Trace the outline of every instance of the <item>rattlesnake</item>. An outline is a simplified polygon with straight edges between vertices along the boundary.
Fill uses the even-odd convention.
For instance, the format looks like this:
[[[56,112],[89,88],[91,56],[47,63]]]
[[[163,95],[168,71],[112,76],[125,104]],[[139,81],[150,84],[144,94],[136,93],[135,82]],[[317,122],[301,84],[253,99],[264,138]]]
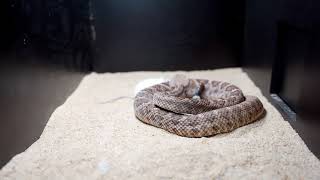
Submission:
[[[216,81],[212,81],[201,79],[188,79],[182,75],[177,75],[170,81],[157,84],[142,90],[135,96],[134,103],[134,110],[137,118],[146,123],[166,130],[177,135],[189,137],[196,137],[211,136],[220,133],[229,132],[237,128],[258,120],[265,112],[263,105],[257,97],[253,96],[244,96],[241,90],[236,86],[226,82]]]

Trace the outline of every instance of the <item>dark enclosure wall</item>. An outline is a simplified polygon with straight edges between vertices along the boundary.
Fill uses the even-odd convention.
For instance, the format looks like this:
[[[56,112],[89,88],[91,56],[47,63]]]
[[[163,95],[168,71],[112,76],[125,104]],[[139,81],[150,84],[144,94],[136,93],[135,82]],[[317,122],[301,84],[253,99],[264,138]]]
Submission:
[[[83,70],[81,64],[81,60],[72,58],[72,46],[67,46],[65,50],[61,47],[58,50],[54,45],[60,42],[58,37],[64,33],[55,33],[49,31],[50,27],[59,27],[59,20],[47,20],[49,11],[44,10],[43,7],[36,3],[41,1],[12,1],[0,1],[0,20],[1,24],[0,33],[0,134],[0,168],[15,155],[22,152],[40,137],[43,130],[53,111],[64,102],[69,95],[75,90],[85,74],[74,70]],[[78,54],[85,51],[76,50]]]
[[[1,51],[5,53],[9,53],[13,52],[19,62],[32,62],[42,64],[49,64],[72,70],[88,71],[92,70],[94,36],[93,19],[91,1],[87,0],[12,0],[2,2],[1,20],[3,18],[1,29]]]
[[[96,71],[100,72],[115,71],[156,70],[173,70],[212,69],[222,67],[238,66],[240,61],[243,39],[244,15],[244,0],[234,0],[230,1],[218,0],[133,0],[107,0],[103,1],[93,0],[48,0],[44,1],[34,0],[12,0],[7,3],[10,10],[7,14],[10,20],[9,25],[15,25],[14,29],[4,28],[10,32],[2,34],[12,35],[10,43],[23,55],[30,57],[37,56],[49,63],[60,66],[84,71]]]
[[[231,1],[217,0],[136,0],[106,0],[104,1],[92,1],[95,18],[96,42],[96,55],[93,66],[95,71],[101,72],[110,71],[156,70],[171,70],[212,69],[239,65],[239,59],[241,56],[244,19],[244,0],[235,0]]]
[[[318,94],[320,87],[320,10],[320,2],[316,0],[262,0],[260,1],[248,0],[246,4],[246,18],[244,51],[244,57],[242,65],[250,76],[261,89],[267,97],[280,97],[289,108],[289,110],[284,106],[280,106],[275,103],[282,111],[284,115],[314,153],[319,157],[320,155],[320,140],[319,136],[320,120],[318,113],[320,112],[320,96]],[[290,112],[291,109],[295,115]],[[272,98],[269,99],[275,102]]]

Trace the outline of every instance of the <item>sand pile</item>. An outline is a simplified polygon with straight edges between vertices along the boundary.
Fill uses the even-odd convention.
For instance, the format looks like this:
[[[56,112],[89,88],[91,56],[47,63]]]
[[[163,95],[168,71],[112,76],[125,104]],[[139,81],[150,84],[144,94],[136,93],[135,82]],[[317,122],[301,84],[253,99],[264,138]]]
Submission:
[[[223,134],[208,138],[187,138],[178,136],[145,124],[135,118],[133,110],[133,100],[129,98],[121,98],[112,102],[107,101],[122,96],[134,96],[134,88],[137,83],[147,78],[169,78],[178,72],[145,72],[92,74],[85,77],[75,92],[70,96],[66,102],[53,113],[40,139],[24,152],[15,156],[0,172],[0,179],[139,179],[259,179],[320,179],[320,161],[311,153],[298,135],[261,93],[260,91],[240,68],[206,71],[179,72],[193,78],[202,78],[225,81],[235,84],[242,89],[244,93],[258,96],[265,106],[267,113],[262,120],[236,130],[227,134]]]

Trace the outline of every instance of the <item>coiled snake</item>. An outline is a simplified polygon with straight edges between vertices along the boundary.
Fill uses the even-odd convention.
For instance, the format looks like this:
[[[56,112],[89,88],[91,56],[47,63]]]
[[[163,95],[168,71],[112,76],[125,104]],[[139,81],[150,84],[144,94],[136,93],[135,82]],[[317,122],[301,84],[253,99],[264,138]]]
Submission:
[[[253,96],[244,96],[242,92],[238,87],[226,82],[204,80],[202,79],[188,79],[182,75],[176,75],[171,81],[158,84],[142,90],[137,94],[134,100],[134,109],[136,117],[140,120],[146,123],[166,130],[177,135],[189,137],[196,137],[211,136],[220,133],[230,132],[237,128],[258,120],[265,112],[263,105],[257,97]]]

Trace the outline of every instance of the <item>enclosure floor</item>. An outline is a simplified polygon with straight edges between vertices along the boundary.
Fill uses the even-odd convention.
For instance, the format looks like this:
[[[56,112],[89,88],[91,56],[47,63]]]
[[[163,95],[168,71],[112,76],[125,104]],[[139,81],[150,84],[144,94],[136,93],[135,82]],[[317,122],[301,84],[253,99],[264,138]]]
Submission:
[[[320,179],[320,162],[309,150],[298,135],[261,93],[260,91],[240,68],[206,71],[179,72],[195,78],[205,78],[226,81],[234,84],[242,88],[245,94],[258,96],[265,106],[267,113],[265,117],[259,121],[241,128],[229,133],[207,138],[189,138],[181,137],[143,123],[136,119],[134,115],[132,99],[120,99],[109,104],[105,101],[121,96],[134,96],[134,87],[138,82],[147,78],[169,78],[178,72],[143,72],[92,74],[85,77],[76,90],[63,105],[56,109],[45,128],[39,140],[24,152],[15,156],[0,172],[0,179],[131,179],[268,179]]]

